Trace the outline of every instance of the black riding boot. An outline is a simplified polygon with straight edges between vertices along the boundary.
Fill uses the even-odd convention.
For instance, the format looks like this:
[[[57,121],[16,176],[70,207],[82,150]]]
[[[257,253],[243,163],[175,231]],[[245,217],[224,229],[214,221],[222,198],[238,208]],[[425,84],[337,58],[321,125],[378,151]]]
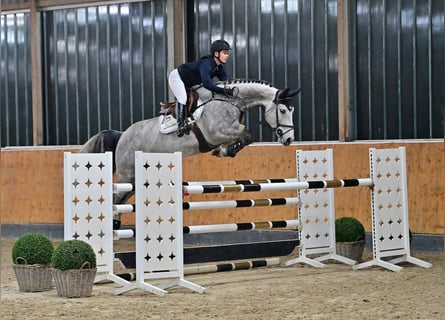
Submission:
[[[177,102],[176,107],[176,116],[178,124],[178,128],[177,135],[178,137],[182,137],[185,133],[186,134],[188,135],[190,130],[186,122],[185,118],[185,114],[186,110],[185,109],[185,105],[181,104],[182,103]]]

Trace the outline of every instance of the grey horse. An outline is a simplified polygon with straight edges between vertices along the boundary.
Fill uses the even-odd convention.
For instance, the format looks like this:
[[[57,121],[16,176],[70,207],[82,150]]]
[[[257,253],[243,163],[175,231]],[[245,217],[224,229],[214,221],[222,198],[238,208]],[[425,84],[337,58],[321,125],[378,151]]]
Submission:
[[[90,153],[113,151],[113,155],[117,174],[117,182],[123,183],[125,182],[134,183],[134,151],[140,151],[154,153],[182,152],[185,157],[211,151],[213,155],[220,157],[234,157],[244,146],[249,145],[252,141],[251,135],[242,122],[244,113],[248,109],[256,107],[262,107],[265,120],[274,130],[280,143],[287,146],[294,140],[293,110],[290,101],[300,90],[278,89],[265,81],[237,80],[232,80],[218,85],[234,88],[235,96],[231,97],[215,94],[202,87],[196,90],[199,95],[198,108],[192,116],[193,122],[191,126],[193,134],[177,137],[175,132],[166,133],[161,132],[162,116],[136,122],[124,131],[106,130],[100,132],[89,139],[79,152]],[[123,192],[115,195],[114,203],[117,204],[126,202],[132,193]],[[120,227],[119,218],[115,222],[115,228]]]

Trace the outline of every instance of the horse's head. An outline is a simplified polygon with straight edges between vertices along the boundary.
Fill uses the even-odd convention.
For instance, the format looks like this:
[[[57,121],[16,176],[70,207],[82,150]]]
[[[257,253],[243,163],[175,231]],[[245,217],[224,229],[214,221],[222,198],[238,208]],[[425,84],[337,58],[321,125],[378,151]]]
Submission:
[[[265,119],[274,130],[278,138],[279,142],[286,146],[290,144],[294,139],[294,131],[293,116],[294,108],[291,103],[292,97],[299,93],[300,89],[295,90],[291,90],[289,86],[288,88],[277,91],[274,99],[268,109],[266,106]]]

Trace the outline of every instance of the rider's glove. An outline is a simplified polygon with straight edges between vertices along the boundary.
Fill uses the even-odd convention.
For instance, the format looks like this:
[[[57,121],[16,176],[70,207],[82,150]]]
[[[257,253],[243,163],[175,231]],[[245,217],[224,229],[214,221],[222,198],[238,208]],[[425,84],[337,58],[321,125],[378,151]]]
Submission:
[[[228,87],[224,88],[224,93],[226,96],[230,96],[233,97],[234,95],[234,88],[233,88]]]

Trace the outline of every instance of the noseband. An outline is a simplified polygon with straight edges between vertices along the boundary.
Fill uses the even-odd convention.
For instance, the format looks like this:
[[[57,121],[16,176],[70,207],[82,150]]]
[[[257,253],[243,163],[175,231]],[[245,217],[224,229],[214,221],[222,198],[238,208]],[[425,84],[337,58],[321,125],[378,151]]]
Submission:
[[[276,126],[271,128],[273,129],[273,130],[279,138],[283,137],[286,134],[292,130],[294,130],[294,126],[292,125],[281,124],[279,118],[279,111],[278,102],[275,100],[273,101],[277,104],[275,108],[276,122]],[[293,107],[291,106],[285,105],[289,111],[291,111]],[[283,128],[287,128],[287,130],[283,130]],[[269,112],[273,110],[270,110],[266,112]]]

